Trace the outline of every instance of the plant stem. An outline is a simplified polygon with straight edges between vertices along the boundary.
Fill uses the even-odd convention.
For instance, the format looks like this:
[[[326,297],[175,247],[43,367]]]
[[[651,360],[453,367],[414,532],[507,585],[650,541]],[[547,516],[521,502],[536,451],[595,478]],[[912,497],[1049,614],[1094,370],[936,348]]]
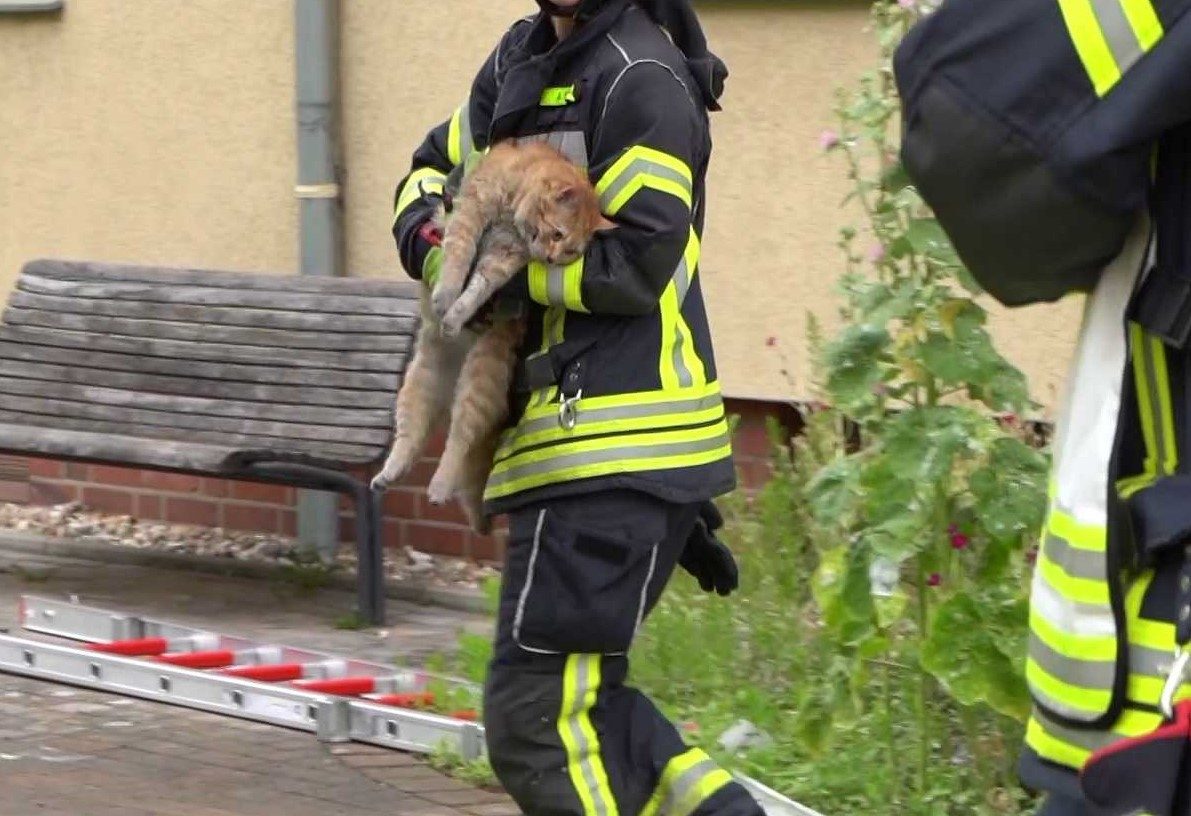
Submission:
[[[924,797],[927,790],[930,744],[930,738],[927,705],[929,690],[929,674],[921,663],[923,650],[926,640],[927,614],[928,610],[926,569],[923,557],[920,553],[917,557],[918,585],[917,609],[919,664],[919,687],[917,701],[917,709],[919,748],[919,767],[918,790],[920,797]]]
[[[979,746],[978,733],[973,710],[969,706],[959,705],[959,709],[969,753],[975,768],[981,791],[987,794],[992,787],[993,780],[983,753]]]
[[[894,723],[893,693],[891,671],[891,666],[884,662],[882,670],[884,701],[884,718],[883,729],[885,741],[887,769],[887,795],[888,803],[892,808],[898,800],[900,793],[900,782],[897,761],[897,752],[894,738],[893,721]]]

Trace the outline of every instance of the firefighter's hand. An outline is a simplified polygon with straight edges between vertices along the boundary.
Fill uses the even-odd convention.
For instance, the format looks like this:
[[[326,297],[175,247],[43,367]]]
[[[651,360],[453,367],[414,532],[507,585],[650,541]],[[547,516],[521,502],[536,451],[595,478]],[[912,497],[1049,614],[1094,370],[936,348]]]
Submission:
[[[722,596],[727,596],[739,586],[739,570],[734,558],[728,547],[716,537],[715,533],[723,524],[723,518],[712,501],[705,501],[700,507],[699,516],[679,560],[679,564],[698,580],[700,587],[707,592],[713,591]]]

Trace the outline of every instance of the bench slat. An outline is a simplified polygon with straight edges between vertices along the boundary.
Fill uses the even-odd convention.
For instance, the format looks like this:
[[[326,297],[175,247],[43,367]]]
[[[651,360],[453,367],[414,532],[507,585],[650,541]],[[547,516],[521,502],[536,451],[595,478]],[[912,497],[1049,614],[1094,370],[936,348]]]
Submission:
[[[412,343],[409,337],[390,337],[384,346],[372,352],[354,352],[307,349],[272,349],[230,344],[212,345],[202,342],[116,336],[93,332],[56,330],[44,327],[7,325],[0,328],[0,339],[21,343],[31,343],[68,348],[86,349],[178,359],[253,364],[266,364],[289,367],[311,367],[350,371],[391,372],[399,369]]]
[[[388,393],[380,390],[365,391],[304,386],[254,384],[218,379],[206,379],[193,376],[163,376],[139,372],[106,370],[53,364],[46,362],[22,362],[5,360],[0,352],[0,377],[90,386],[191,397],[216,398],[241,402],[266,403],[261,414],[271,414],[268,405],[326,406],[353,411],[360,409],[391,409],[395,398],[396,388]]]
[[[382,392],[387,398],[395,394],[401,380],[400,374],[403,365],[398,364],[394,373],[377,373],[346,371],[322,368],[302,368],[188,360],[37,345],[0,340],[0,360],[76,366],[88,371],[158,374],[251,384],[285,384],[293,386],[313,386],[321,388],[341,389],[347,398],[354,398],[362,392]],[[0,337],[5,332],[0,327]]]
[[[206,430],[238,435],[272,437],[277,440],[298,439],[313,441],[382,446],[389,440],[389,430],[377,428],[347,428],[339,426],[297,423],[184,413],[98,404],[92,402],[20,395],[5,392],[0,397],[0,408],[30,414],[105,421],[124,425],[128,434],[136,435],[135,428],[141,424],[172,430],[176,436],[194,430]]]
[[[339,333],[331,331],[289,331],[230,326],[107,317],[101,315],[73,314],[10,307],[4,311],[3,322],[13,325],[26,325],[57,329],[160,339],[255,346],[266,348],[372,351],[394,339],[408,336],[414,327],[413,318],[407,319],[409,331],[375,335]]]
[[[116,462],[127,461],[118,445],[119,440],[139,439],[153,446],[162,445],[162,456],[153,456],[152,447],[145,449],[136,463],[171,468],[168,446],[178,444],[176,438],[168,435],[169,430],[105,421],[33,414],[0,408],[0,428],[10,425],[28,428],[28,433],[20,435],[26,447],[19,447],[11,440],[2,443],[4,449],[17,452],[46,451],[56,445],[60,434],[67,433],[79,434],[76,438],[91,437],[90,447],[103,447],[105,454],[65,447],[57,454],[75,458],[93,458]],[[315,442],[246,435],[222,434],[197,430],[186,433],[189,442],[222,449],[225,453],[274,450],[281,454],[291,451],[324,462],[356,466],[374,464],[383,454],[385,449],[371,446]],[[108,439],[117,440],[117,444],[106,446]]]
[[[325,333],[329,330],[340,333],[359,334],[409,334],[412,328],[409,317],[388,317],[368,315],[351,315],[349,319],[334,319],[342,316],[276,309],[192,305],[128,300],[82,299],[17,291],[9,297],[9,305],[15,308],[74,314],[201,324],[205,326],[218,325]]]
[[[395,278],[349,278],[243,273],[200,269],[136,266],[84,261],[70,261],[54,259],[32,260],[24,266],[23,273],[60,280],[125,282],[129,281],[173,285],[193,285],[273,292],[306,292],[320,294],[372,295],[417,300],[419,283]]]
[[[4,381],[4,394],[52,399],[91,404],[115,411],[143,408],[184,417],[212,418],[223,417],[235,419],[261,420],[282,425],[292,423],[296,425],[325,426],[330,430],[349,432],[360,429],[361,433],[373,428],[386,432],[392,425],[392,411],[387,408],[355,409],[336,407],[255,402],[155,393],[142,390],[132,390],[29,379],[11,378]]]
[[[34,453],[50,456],[169,467],[200,472],[221,472],[235,449],[195,443],[98,433],[69,429],[59,425],[51,429],[31,424],[23,415],[0,411],[0,450],[29,454]]]
[[[91,299],[148,302],[199,306],[256,308],[387,317],[400,317],[418,313],[419,307],[417,298],[403,295],[367,295],[283,290],[279,291],[244,290],[211,285],[180,285],[176,282],[103,282],[53,279],[26,273],[19,280],[19,288],[31,293],[87,300]],[[289,287],[292,276],[283,279]]]

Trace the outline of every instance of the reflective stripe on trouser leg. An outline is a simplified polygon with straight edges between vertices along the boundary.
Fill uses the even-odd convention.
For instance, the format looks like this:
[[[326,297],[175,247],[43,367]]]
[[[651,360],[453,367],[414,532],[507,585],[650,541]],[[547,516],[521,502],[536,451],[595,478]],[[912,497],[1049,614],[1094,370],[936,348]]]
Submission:
[[[589,714],[595,706],[601,678],[601,655],[572,654],[567,657],[563,681],[563,700],[558,723],[558,731],[566,751],[567,770],[587,816],[616,816],[618,811],[601,755],[599,739]]]
[[[697,748],[693,748],[675,757],[667,764],[654,793],[641,812],[641,816],[688,816],[710,797],[732,781],[730,774],[717,766],[705,752]]]

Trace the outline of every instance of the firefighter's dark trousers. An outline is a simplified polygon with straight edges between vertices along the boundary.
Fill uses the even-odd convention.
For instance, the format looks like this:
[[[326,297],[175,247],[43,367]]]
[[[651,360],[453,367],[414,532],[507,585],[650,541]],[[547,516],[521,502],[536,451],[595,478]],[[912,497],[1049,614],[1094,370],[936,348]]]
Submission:
[[[749,794],[701,750],[686,748],[677,730],[643,694],[625,684],[628,667],[626,653],[641,622],[654,605],[672,573],[696,518],[696,507],[669,504],[636,492],[616,491],[553,500],[512,512],[494,656],[485,689],[484,717],[490,762],[505,788],[528,816],[691,816],[757,816],[763,812]]]

